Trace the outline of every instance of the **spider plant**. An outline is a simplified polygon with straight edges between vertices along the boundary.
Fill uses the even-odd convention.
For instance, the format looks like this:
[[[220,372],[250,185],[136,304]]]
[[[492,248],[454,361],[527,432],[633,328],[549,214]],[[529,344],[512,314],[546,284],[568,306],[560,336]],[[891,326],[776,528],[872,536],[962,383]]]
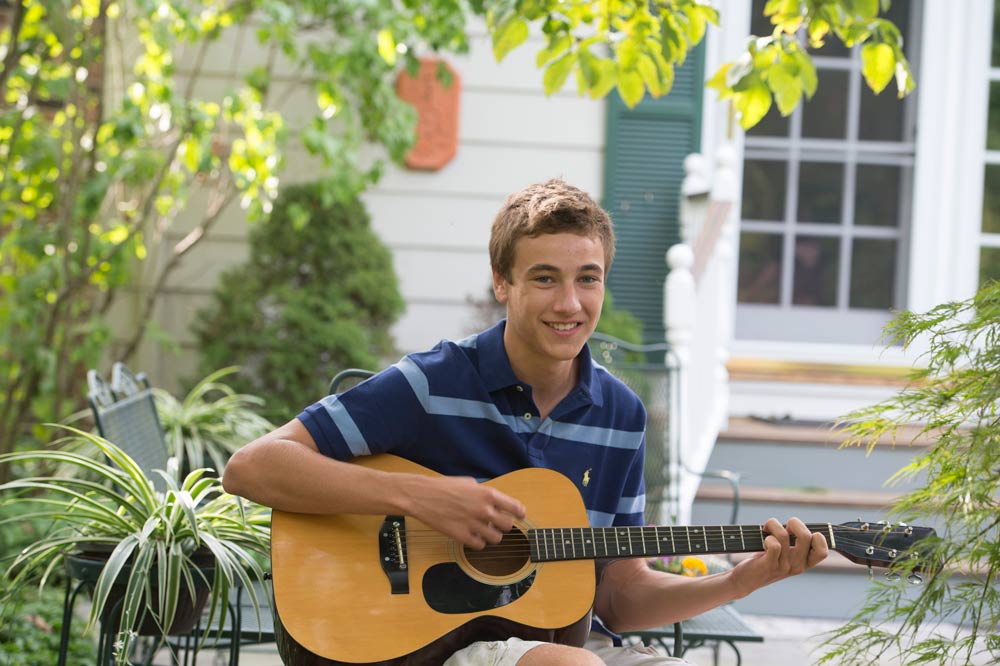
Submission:
[[[109,621],[113,586],[124,586],[115,654],[116,664],[124,664],[144,618],[152,618],[162,637],[168,634],[184,591],[194,600],[197,587],[209,587],[210,607],[205,636],[213,626],[220,626],[231,586],[241,584],[257,606],[253,583],[265,579],[257,557],[265,558],[269,550],[269,517],[266,510],[222,491],[221,481],[198,468],[179,482],[166,471],[154,470],[166,479],[167,492],[158,492],[136,463],[116,445],[100,437],[66,426],[57,426],[73,433],[64,440],[84,440],[104,452],[104,461],[71,451],[50,449],[16,452],[0,456],[0,462],[34,464],[42,461],[68,468],[78,474],[25,477],[0,485],[0,506],[15,502],[33,508],[27,514],[53,526],[18,553],[3,572],[12,591],[35,579],[43,589],[53,571],[75,553],[103,550],[104,564],[95,584],[88,628]],[[199,562],[205,555],[214,561],[210,572]]]
[[[219,379],[238,371],[238,367],[226,367],[203,378],[181,401],[163,389],[154,389],[154,395],[160,420],[172,455],[177,458],[179,469],[210,464],[221,474],[230,455],[246,443],[274,429],[273,425],[256,411],[265,402],[257,396],[238,393]]]

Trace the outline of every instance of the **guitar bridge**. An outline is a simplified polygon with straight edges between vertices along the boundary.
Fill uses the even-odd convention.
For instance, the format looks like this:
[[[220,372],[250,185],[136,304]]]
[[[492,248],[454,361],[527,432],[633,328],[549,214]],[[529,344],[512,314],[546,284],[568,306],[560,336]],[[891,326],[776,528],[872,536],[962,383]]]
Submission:
[[[409,594],[409,586],[406,543],[405,516],[391,515],[385,518],[379,530],[379,550],[380,564],[390,583],[391,594]]]

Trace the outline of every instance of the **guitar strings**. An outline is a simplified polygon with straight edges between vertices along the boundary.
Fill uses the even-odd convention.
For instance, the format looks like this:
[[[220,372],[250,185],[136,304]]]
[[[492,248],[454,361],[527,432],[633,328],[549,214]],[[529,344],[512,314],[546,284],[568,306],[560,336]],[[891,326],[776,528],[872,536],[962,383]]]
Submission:
[[[658,532],[666,529],[671,539],[671,549],[686,554],[708,553],[721,554],[733,552],[762,552],[765,533],[761,526],[753,526],[754,530],[760,529],[759,533],[747,535],[743,526],[696,526],[699,533],[691,536],[687,527],[634,528],[598,528],[598,530],[611,530],[615,537],[624,536],[629,555],[635,557],[636,544],[642,549],[645,556],[650,549],[656,552],[668,539]],[[575,552],[578,547],[584,554],[588,549],[596,555],[597,548],[608,553],[610,544],[606,542],[607,531],[600,531],[586,535],[572,531],[591,528],[549,528],[553,542],[542,541],[538,546],[543,549],[562,549],[565,557],[567,548]],[[507,543],[489,545],[482,550],[472,552],[471,556],[479,560],[527,556],[531,550],[530,537],[522,532],[518,537],[506,537]],[[421,546],[429,545],[436,549],[456,542],[439,532],[428,529],[407,531],[408,552],[421,552]],[[857,546],[872,546],[888,552],[888,547],[881,544],[849,538],[846,534],[853,533],[883,534],[885,531],[843,526],[833,526],[838,543]],[[830,524],[808,525],[810,531],[823,533],[830,528]],[[683,530],[679,537],[681,543],[688,542],[688,549],[676,549],[677,533]],[[740,548],[736,548],[732,540],[736,529],[740,531]],[[615,555],[625,552],[619,539],[615,544],[617,548]],[[618,529],[626,530],[629,534],[621,535],[616,533]],[[717,529],[719,534],[712,536],[709,532]],[[640,532],[638,541],[635,532],[638,528]],[[559,535],[554,534],[554,530],[561,530]],[[727,547],[726,535],[730,537]],[[697,545],[706,547],[702,551]],[[747,539],[751,542],[748,548]]]
[[[524,560],[525,563],[531,562],[531,549],[527,547],[512,547],[502,552],[497,552],[497,545],[488,549],[466,553],[466,558],[470,560],[473,564],[516,559]],[[548,557],[538,560],[539,562],[550,561],[563,561],[599,559],[596,554],[587,555],[585,552],[579,557],[567,552],[562,556]],[[730,553],[763,552],[763,546],[741,550],[727,550],[720,548],[716,548],[710,544],[709,551],[702,553],[689,553],[685,552],[682,554],[708,554],[723,555]],[[624,556],[628,558],[653,557],[659,556],[652,554],[631,552]],[[867,542],[855,542],[849,539],[845,545],[853,545],[863,547],[871,545]],[[429,552],[425,549],[408,550],[408,554],[418,555]],[[883,547],[876,547],[885,554],[889,549]],[[621,556],[612,553],[606,557],[613,558]],[[874,560],[878,559],[877,552],[871,554]],[[449,553],[455,553],[452,548],[444,548]],[[443,549],[437,548],[438,553]]]
[[[676,533],[682,530],[686,532],[694,529],[703,530],[740,530],[745,532],[752,529],[765,533],[764,526],[760,525],[698,525],[696,526],[611,526],[594,528],[590,527],[542,528],[527,528],[528,531],[537,530],[546,530],[550,531],[559,530],[610,530],[645,531],[654,532],[655,530],[668,531]],[[875,534],[884,532],[879,525],[865,529],[856,527],[825,523],[819,524],[807,524],[806,527],[812,532],[828,532],[832,525],[835,534],[843,533],[868,533]],[[408,535],[443,534],[439,531],[428,528],[407,528],[403,531]],[[519,529],[516,525],[514,529]]]

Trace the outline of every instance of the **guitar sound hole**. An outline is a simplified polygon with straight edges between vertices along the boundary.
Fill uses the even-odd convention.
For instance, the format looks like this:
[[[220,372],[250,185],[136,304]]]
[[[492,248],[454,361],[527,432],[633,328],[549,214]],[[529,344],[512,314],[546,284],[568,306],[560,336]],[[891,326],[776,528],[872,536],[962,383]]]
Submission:
[[[511,575],[521,570],[530,559],[529,542],[526,535],[516,527],[509,533],[505,534],[501,542],[495,545],[488,545],[482,550],[474,550],[468,547],[464,549],[465,556],[470,565],[480,572],[486,575],[500,577]]]

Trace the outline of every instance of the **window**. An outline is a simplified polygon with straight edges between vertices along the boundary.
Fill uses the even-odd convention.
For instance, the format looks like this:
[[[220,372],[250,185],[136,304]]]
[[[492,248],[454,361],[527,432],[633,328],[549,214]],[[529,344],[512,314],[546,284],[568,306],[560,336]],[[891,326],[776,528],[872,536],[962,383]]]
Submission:
[[[915,148],[915,95],[898,101],[893,84],[876,97],[862,81],[858,48],[848,49],[833,36],[825,46],[812,52],[820,85],[814,97],[785,119],[775,108],[746,136],[743,181],[736,323],[736,337],[744,339],[871,344],[878,340],[891,308],[904,307],[907,246]],[[887,15],[902,29],[907,57],[915,67],[919,18],[917,1],[896,0]],[[770,34],[772,28],[763,14],[764,0],[753,0],[752,34]],[[1000,152],[997,177],[1000,181]]]
[[[989,74],[989,100],[988,105],[982,221],[981,226],[979,260],[979,283],[1000,279],[1000,7],[998,2],[994,2],[992,50]]]

